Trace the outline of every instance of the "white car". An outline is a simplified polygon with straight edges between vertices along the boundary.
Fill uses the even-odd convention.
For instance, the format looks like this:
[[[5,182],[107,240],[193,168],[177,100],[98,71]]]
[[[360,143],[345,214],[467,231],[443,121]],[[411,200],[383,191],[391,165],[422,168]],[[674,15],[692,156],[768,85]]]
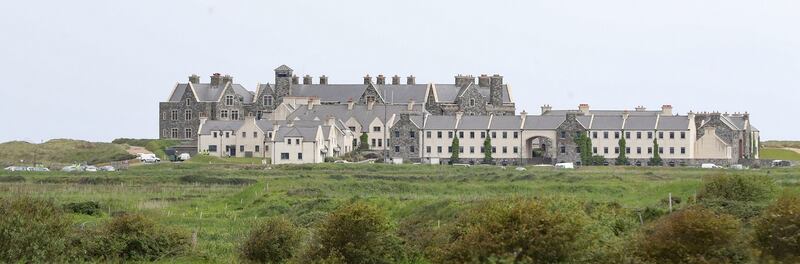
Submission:
[[[101,166],[103,167],[99,167],[98,170],[103,171],[108,171],[112,172],[117,170],[112,166]]]
[[[555,168],[558,169],[574,169],[574,164],[572,163],[557,163],[556,165],[555,163]]]
[[[161,161],[160,159],[154,156],[145,156],[147,157],[143,157],[142,162],[147,163],[157,163]]]
[[[702,165],[701,163],[701,168],[706,169],[710,169],[723,168],[715,164],[711,163],[703,163]]]
[[[84,171],[91,172],[97,172],[98,170],[98,168],[94,166],[87,166]]]

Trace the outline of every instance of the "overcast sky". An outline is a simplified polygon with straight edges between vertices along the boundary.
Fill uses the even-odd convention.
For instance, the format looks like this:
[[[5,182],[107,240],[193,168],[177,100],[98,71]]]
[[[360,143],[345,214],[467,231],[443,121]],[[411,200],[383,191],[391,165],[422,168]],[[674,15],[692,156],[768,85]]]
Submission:
[[[577,108],[578,103],[589,103],[592,108],[631,109],[640,104],[652,109],[671,103],[679,114],[691,111],[750,111],[752,123],[762,131],[762,139],[799,139],[800,91],[800,1],[682,0],[658,1],[633,0],[471,1],[427,1],[285,1],[269,3],[262,1],[5,1],[0,19],[0,90],[2,121],[0,141],[17,140],[39,141],[55,138],[69,138],[104,141],[119,137],[154,138],[158,136],[158,102],[165,100],[176,82],[184,82],[192,72],[201,75],[204,83],[214,71],[232,75],[235,81],[254,91],[257,83],[274,82],[273,69],[282,64],[290,65],[298,75],[328,75],[331,83],[360,83],[363,75],[416,75],[418,83],[452,83],[454,74],[500,73],[510,85],[518,110],[536,114],[544,103],[558,108]]]

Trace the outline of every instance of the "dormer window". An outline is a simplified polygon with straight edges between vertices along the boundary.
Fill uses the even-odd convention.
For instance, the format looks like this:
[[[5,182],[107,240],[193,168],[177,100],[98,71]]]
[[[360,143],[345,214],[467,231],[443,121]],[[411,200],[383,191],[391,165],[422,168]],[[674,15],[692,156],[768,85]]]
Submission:
[[[226,95],[225,101],[225,105],[229,106],[233,105],[234,101],[234,97],[232,95],[228,95],[227,97]]]
[[[263,105],[268,106],[272,106],[273,104],[273,97],[269,95],[263,97]]]

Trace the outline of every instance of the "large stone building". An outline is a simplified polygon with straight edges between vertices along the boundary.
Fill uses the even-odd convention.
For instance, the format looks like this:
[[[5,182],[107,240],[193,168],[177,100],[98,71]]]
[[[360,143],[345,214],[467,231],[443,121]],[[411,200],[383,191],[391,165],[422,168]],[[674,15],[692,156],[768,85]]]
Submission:
[[[584,134],[592,140],[591,153],[611,161],[624,151],[632,164],[646,165],[657,151],[668,165],[694,165],[707,162],[719,164],[750,164],[758,159],[759,133],[751,124],[748,113],[689,112],[685,114],[675,114],[669,104],[655,111],[640,106],[629,110],[596,110],[583,103],[573,110],[555,110],[546,104],[539,115],[530,115],[525,112],[516,115],[509,87],[500,75],[456,76],[453,84],[418,84],[412,75],[402,85],[400,76],[393,76],[389,83],[382,74],[374,78],[366,76],[360,84],[329,84],[325,75],[315,84],[310,76],[298,77],[285,64],[275,69],[275,83],[258,84],[253,92],[234,82],[232,76],[213,74],[209,83],[201,83],[198,76],[192,75],[187,83],[176,84],[168,100],[160,104],[160,134],[162,138],[183,139],[197,151],[219,156],[256,157],[270,158],[274,163],[301,163],[322,162],[328,157],[338,157],[360,146],[364,137],[368,150],[397,162],[447,163],[454,152],[459,151],[459,162],[474,163],[483,161],[485,151],[491,152],[494,161],[501,164],[575,162],[581,161],[576,138]],[[454,138],[459,138],[459,149],[451,149]],[[483,144],[488,138],[492,149],[486,150]],[[618,142],[624,138],[627,144],[622,150]]]

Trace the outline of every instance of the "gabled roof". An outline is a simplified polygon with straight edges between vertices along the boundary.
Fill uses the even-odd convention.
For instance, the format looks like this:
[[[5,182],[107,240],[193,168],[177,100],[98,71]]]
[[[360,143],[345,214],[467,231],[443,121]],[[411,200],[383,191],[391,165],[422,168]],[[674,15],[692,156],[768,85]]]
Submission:
[[[462,130],[486,130],[489,126],[490,116],[486,115],[476,116],[468,116],[462,116],[459,122],[457,129]]]
[[[316,139],[317,133],[319,126],[308,126],[310,127],[302,126],[296,126],[283,126],[279,127],[277,132],[275,136],[275,141],[282,141],[288,137],[299,137],[306,141],[313,141]]]
[[[491,129],[500,129],[507,130],[516,129],[520,129],[522,125],[522,120],[521,116],[514,115],[512,116],[508,116],[496,115],[492,117],[491,123],[489,127]]]
[[[244,124],[244,120],[207,120],[202,126],[199,134],[206,135],[210,134],[214,131],[235,131],[239,129]]]
[[[653,130],[656,126],[656,122],[659,116],[629,116],[625,122],[624,130]]]
[[[615,116],[605,116],[599,115],[601,116],[594,116],[592,120],[591,129],[598,130],[618,130],[622,129],[623,123],[623,118],[621,115]]]
[[[403,104],[391,105],[375,104],[371,110],[365,105],[353,105],[353,109],[348,109],[348,104],[324,104],[313,106],[311,110],[304,106],[299,108],[287,116],[287,120],[315,120],[313,119],[321,120],[330,115],[340,120],[349,120],[352,116],[362,127],[362,131],[353,131],[356,132],[368,132],[369,124],[377,118],[381,122],[387,122],[383,118],[390,119],[395,115],[404,112],[408,112],[407,105]],[[422,105],[415,104],[412,112],[423,113]]]
[[[332,102],[345,103],[349,100],[357,101],[366,89],[368,85],[360,84],[328,84],[324,85],[320,84],[291,84],[291,96],[314,97],[318,97],[323,102]]]
[[[438,102],[443,103],[451,103],[455,102],[456,98],[462,94],[466,89],[455,85],[456,84],[434,84],[433,87],[437,95]],[[504,84],[501,90],[503,103],[511,103],[510,93],[510,89],[507,84]],[[481,87],[474,83],[469,85],[472,86],[483,96],[487,99],[490,97],[490,87]]]
[[[455,116],[444,116],[430,115],[426,117],[424,129],[453,129],[456,127],[457,117]]]
[[[171,102],[178,102],[187,89],[191,89],[195,94],[197,100],[201,102],[218,102],[223,91],[230,85],[230,89],[233,89],[234,93],[243,97],[243,102],[249,103],[253,101],[254,93],[247,90],[242,85],[229,83],[223,86],[212,86],[208,83],[199,83],[195,84],[189,83],[179,83],[175,88],[169,100]]]
[[[387,85],[374,85],[376,89],[381,95],[383,99],[387,101],[387,103],[400,104],[407,103],[412,100],[416,103],[420,104],[425,102],[427,89],[427,84],[405,85],[393,85],[389,84]]]
[[[539,130],[552,130],[556,129],[565,121],[565,117],[559,116],[545,116],[529,115],[525,117],[525,122],[523,126],[524,129]]]
[[[685,130],[689,129],[689,118],[686,116],[661,116],[659,119],[657,129],[660,130]]]

